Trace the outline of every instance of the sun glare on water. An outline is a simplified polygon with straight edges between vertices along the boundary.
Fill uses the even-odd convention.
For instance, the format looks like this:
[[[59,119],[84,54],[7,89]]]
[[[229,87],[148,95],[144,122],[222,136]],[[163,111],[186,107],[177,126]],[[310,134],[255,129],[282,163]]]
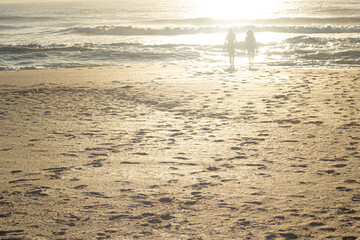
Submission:
[[[275,12],[279,10],[280,4],[282,0],[197,0],[199,5],[199,9],[201,9],[201,15],[214,18],[221,19],[252,19],[267,18],[271,17]]]

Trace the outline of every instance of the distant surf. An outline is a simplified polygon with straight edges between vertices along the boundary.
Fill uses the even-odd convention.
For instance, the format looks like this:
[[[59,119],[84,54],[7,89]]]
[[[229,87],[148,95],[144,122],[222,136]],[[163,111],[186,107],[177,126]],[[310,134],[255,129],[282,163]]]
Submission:
[[[144,23],[150,24],[173,25],[171,24],[184,25],[225,25],[248,24],[255,24],[264,25],[281,24],[285,25],[300,24],[334,24],[338,25],[345,24],[360,24],[360,17],[317,17],[285,17],[283,18],[245,19],[227,19],[205,18],[192,18],[170,19],[156,19],[144,21]]]
[[[146,28],[130,26],[97,26],[93,27],[81,26],[73,27],[63,30],[65,32],[77,33],[81,34],[104,35],[126,36],[149,35],[178,35],[206,33],[223,33],[228,31],[229,27],[168,27],[152,28],[148,27]],[[353,27],[349,26],[310,26],[260,26],[249,25],[245,26],[232,26],[233,31],[244,32],[251,29],[257,32],[266,32],[289,33],[360,33],[360,26]]]
[[[26,21],[24,22],[33,21],[38,21],[51,20],[55,20],[54,18],[50,17],[43,17],[31,16],[33,17],[27,16],[0,16],[0,21]]]

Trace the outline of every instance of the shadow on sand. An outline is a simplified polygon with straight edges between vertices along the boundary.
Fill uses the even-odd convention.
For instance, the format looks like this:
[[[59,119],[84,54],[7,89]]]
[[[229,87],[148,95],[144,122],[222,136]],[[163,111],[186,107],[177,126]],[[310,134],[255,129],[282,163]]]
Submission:
[[[239,69],[232,67],[228,67],[230,68],[225,68],[225,71],[229,73],[233,73],[237,71]]]
[[[260,69],[258,68],[248,67],[250,68],[246,68],[250,71],[258,71]]]

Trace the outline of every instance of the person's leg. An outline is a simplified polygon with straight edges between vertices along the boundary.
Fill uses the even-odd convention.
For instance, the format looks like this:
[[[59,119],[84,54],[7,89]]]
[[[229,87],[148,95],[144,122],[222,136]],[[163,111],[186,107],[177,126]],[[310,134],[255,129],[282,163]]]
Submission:
[[[232,66],[234,61],[234,53],[231,51],[229,51],[229,58],[230,66]]]

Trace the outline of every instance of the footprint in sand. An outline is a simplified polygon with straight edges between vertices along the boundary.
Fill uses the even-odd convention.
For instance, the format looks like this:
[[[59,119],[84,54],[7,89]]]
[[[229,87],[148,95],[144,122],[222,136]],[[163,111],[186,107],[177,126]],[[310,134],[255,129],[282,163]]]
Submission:
[[[89,186],[87,185],[79,185],[72,188],[75,189],[79,190],[80,188],[80,190],[85,188]]]

